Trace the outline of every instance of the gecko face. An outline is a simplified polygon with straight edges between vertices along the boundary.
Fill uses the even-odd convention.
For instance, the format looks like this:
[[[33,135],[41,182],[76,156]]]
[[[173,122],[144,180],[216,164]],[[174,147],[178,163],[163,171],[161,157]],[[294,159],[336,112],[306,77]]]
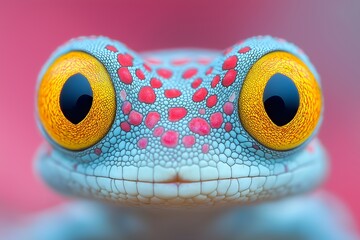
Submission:
[[[139,55],[119,42],[103,37],[91,37],[72,40],[57,50],[44,67],[39,78],[36,103],[39,127],[50,144],[42,147],[39,151],[37,165],[39,172],[48,184],[62,193],[84,197],[100,199],[122,204],[177,206],[192,205],[209,205],[229,203],[246,204],[282,197],[310,190],[320,183],[326,171],[326,157],[320,143],[314,137],[321,121],[322,99],[318,75],[306,56],[295,46],[280,39],[269,37],[256,37],[241,42],[222,52],[199,50],[178,50],[151,52]]]

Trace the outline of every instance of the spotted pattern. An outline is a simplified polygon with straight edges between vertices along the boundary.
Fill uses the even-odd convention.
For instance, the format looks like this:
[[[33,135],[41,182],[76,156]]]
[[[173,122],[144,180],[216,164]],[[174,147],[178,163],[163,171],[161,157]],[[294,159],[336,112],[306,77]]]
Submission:
[[[292,44],[269,37],[256,37],[240,42],[222,52],[200,50],[162,51],[140,55],[119,42],[103,37],[91,37],[74,39],[59,49],[44,67],[44,69],[61,54],[70,51],[83,51],[93,55],[103,63],[111,76],[117,96],[117,111],[115,120],[107,135],[93,147],[79,152],[72,152],[59,147],[48,138],[53,147],[52,151],[40,154],[40,170],[44,179],[52,186],[58,190],[72,194],[134,204],[217,204],[231,201],[243,204],[298,193],[315,187],[321,180],[324,174],[325,157],[319,142],[313,139],[308,146],[285,152],[271,150],[261,145],[246,132],[241,125],[238,114],[238,98],[243,80],[251,66],[261,57],[270,51],[288,51],[303,59],[317,77],[315,70],[305,55]]]

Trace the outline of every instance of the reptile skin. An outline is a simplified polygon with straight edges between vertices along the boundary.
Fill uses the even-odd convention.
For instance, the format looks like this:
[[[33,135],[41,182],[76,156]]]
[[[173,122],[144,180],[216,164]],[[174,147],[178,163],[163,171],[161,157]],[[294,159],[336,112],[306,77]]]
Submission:
[[[196,50],[190,51],[179,50],[150,53],[140,56],[122,44],[103,37],[76,39],[57,50],[45,67],[44,71],[56,58],[70,51],[84,51],[94,56],[102,62],[112,78],[116,94],[116,114],[114,122],[105,137],[91,147],[82,151],[68,151],[59,147],[49,138],[54,148],[39,155],[39,164],[40,174],[51,186],[65,193],[134,204],[182,205],[187,204],[220,204],[228,202],[242,204],[269,199],[306,191],[315,187],[323,178],[326,168],[325,155],[320,143],[315,139],[292,151],[274,151],[259,144],[242,127],[239,118],[237,101],[244,78],[251,67],[261,56],[273,51],[287,51],[299,57],[317,74],[306,56],[293,45],[270,37],[252,38],[234,46],[223,53]],[[237,56],[238,60],[234,68],[237,74],[226,84],[224,77],[230,70],[223,70],[222,67],[228,56]],[[119,54],[129,54],[133,60],[124,67],[119,62]],[[128,80],[125,75],[121,77],[122,68],[127,69],[131,75]],[[217,76],[221,76],[218,83],[214,82]],[[210,104],[212,97],[215,102]]]
[[[262,57],[272,52],[287,52],[297,57],[308,67],[320,85],[318,74],[304,53],[294,45],[283,40],[266,36],[251,38],[236,44],[222,52],[205,50],[184,49],[144,53],[140,55],[121,43],[104,37],[84,37],[71,40],[53,54],[40,74],[38,88],[46,72],[56,59],[70,52],[85,52],[101,62],[110,76],[115,92],[115,116],[106,134],[98,141],[89,147],[73,150],[62,147],[50,136],[40,120],[39,126],[50,145],[46,144],[39,150],[37,168],[42,177],[51,187],[65,194],[90,199],[100,200],[104,204],[90,203],[77,204],[61,211],[72,216],[65,221],[47,221],[48,217],[38,220],[38,228],[46,222],[49,236],[65,239],[101,239],[151,238],[157,239],[166,236],[176,239],[198,239],[202,237],[225,239],[262,239],[266,236],[272,239],[354,239],[352,234],[347,235],[336,222],[336,217],[329,212],[332,207],[325,206],[329,196],[320,194],[295,198],[285,197],[307,192],[318,186],[324,178],[327,168],[327,157],[321,144],[315,136],[320,124],[304,142],[297,147],[285,151],[271,149],[258,142],[244,127],[239,117],[239,96],[245,79],[252,66]],[[116,225],[120,219],[130,219],[135,215],[138,223],[150,216],[151,221],[145,221],[150,227],[150,231],[146,227],[130,224],[135,230],[122,222]],[[190,237],[184,234],[185,229],[192,229]],[[86,226],[87,231],[80,231],[77,225]],[[194,229],[200,230],[200,226],[207,226],[201,231],[194,233]],[[169,215],[177,216],[174,224]],[[279,199],[276,203],[269,200]],[[180,229],[173,226],[185,226]],[[169,232],[162,235],[158,232]],[[135,235],[143,231],[143,235]]]

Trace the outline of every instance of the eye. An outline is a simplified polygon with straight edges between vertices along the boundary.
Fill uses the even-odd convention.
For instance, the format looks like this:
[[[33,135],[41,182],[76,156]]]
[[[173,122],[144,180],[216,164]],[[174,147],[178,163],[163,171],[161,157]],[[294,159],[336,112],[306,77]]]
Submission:
[[[245,79],[240,93],[239,104],[239,114],[241,122],[246,131],[256,140],[267,147],[276,150],[290,150],[300,145],[308,139],[314,131],[319,121],[322,109],[322,97],[320,87],[314,76],[306,65],[299,59],[293,55],[285,52],[273,52],[264,56],[255,63],[251,68]]]
[[[42,125],[49,136],[53,140],[62,147],[71,150],[81,150],[90,147],[99,141],[106,135],[114,120],[116,108],[115,93],[113,85],[109,75],[105,68],[95,57],[83,52],[70,52],[56,59],[47,70],[42,79],[38,91],[37,102],[39,118]]]

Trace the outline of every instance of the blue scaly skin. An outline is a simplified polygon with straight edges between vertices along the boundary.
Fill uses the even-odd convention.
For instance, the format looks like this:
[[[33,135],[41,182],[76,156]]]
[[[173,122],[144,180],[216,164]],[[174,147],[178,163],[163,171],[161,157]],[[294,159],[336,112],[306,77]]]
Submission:
[[[250,39],[233,47],[228,54],[200,51],[177,51],[150,53],[152,63],[156,59],[161,59],[161,64],[152,64],[150,72],[145,69],[143,58],[120,43],[101,37],[76,39],[57,50],[46,65],[40,79],[51,63],[66,52],[81,51],[91,54],[104,64],[112,79],[116,94],[116,114],[115,119],[109,131],[98,143],[82,151],[69,151],[60,147],[43,131],[52,146],[50,150],[40,154],[38,165],[40,173],[47,183],[56,189],[67,194],[110,200],[119,203],[142,205],[155,204],[166,205],[221,204],[229,202],[240,204],[255,202],[303,192],[315,188],[323,178],[327,167],[325,154],[318,140],[314,139],[296,149],[288,151],[274,151],[259,144],[244,129],[239,119],[237,100],[245,77],[252,65],[260,58],[270,52],[277,51],[285,51],[296,55],[306,63],[316,76],[318,75],[306,56],[299,51],[294,45],[268,37]],[[236,67],[238,74],[233,84],[226,88],[219,82],[215,88],[211,88],[211,81],[218,73],[222,80],[227,71],[221,69],[226,58],[236,54],[239,63]],[[121,66],[118,61],[118,53],[133,55],[133,66],[128,67],[133,79],[132,84],[125,84],[119,77],[118,70]],[[155,78],[161,81],[162,87],[152,87],[157,100],[149,105],[139,100],[140,88],[151,86],[151,80]],[[206,101],[193,102],[194,94],[203,87],[207,89],[208,95],[218,95],[218,103],[212,108],[206,107]],[[139,125],[131,125],[129,130],[121,124],[129,122],[130,114],[124,114],[124,102],[130,102],[131,109],[143,115]],[[173,146],[162,144],[162,138],[154,135],[157,128],[165,134],[170,131],[176,132],[176,141]],[[179,121],[169,121],[168,109],[183,107],[187,110],[187,115]],[[195,118],[200,118],[206,121],[204,133],[194,133],[189,127],[189,123]],[[223,122],[219,128],[211,128],[210,123],[210,116],[218,111],[222,114]],[[146,117],[151,112],[159,113],[160,119],[155,126],[148,128],[145,123]],[[176,98],[166,98],[164,93],[165,89],[179,89],[182,95]],[[181,140],[186,136],[195,136],[195,144],[190,147],[185,147]],[[181,79],[184,72],[193,68],[198,69],[197,73],[188,80]],[[169,69],[173,72],[169,80],[158,74],[157,69]],[[176,66],[170,64],[171,60],[185,58],[193,60],[188,63]],[[204,57],[216,58],[208,64],[200,64],[196,61]],[[193,88],[190,84],[200,76],[204,78],[200,86]],[[141,69],[145,76],[145,80],[140,80],[134,73],[136,69]],[[225,103],[231,103],[233,110],[229,115],[224,113]],[[147,138],[147,148],[141,149],[138,145],[141,138]],[[250,51],[242,54],[238,51],[245,47],[251,47]],[[226,131],[224,123],[230,123],[232,127],[231,131]],[[209,146],[206,154],[202,150],[205,143]],[[208,68],[214,68],[210,75],[205,75]],[[115,46],[116,52],[107,49],[108,46]],[[308,143],[314,151],[305,151]],[[206,109],[204,114],[199,113],[200,109]],[[170,184],[177,182],[187,182],[182,184]],[[144,58],[149,60],[148,53]]]
[[[239,99],[243,84],[249,71],[258,60],[272,52],[287,52],[297,57],[308,67],[320,86],[318,74],[304,53],[295,46],[283,40],[270,37],[257,37],[248,39],[231,47],[224,52],[200,50],[179,50],[152,52],[139,55],[121,43],[104,37],[75,38],[57,50],[45,65],[40,75],[38,89],[46,72],[56,59],[70,52],[84,52],[94,57],[103,64],[110,77],[115,91],[116,113],[106,134],[89,147],[73,150],[59,145],[39,121],[39,126],[50,145],[45,144],[38,153],[37,168],[42,177],[51,187],[64,194],[95,200],[95,202],[75,203],[54,213],[46,213],[35,221],[34,227],[25,232],[28,238],[33,234],[35,239],[125,239],[147,238],[198,239],[301,239],[356,239],[353,235],[342,229],[334,216],[327,203],[330,196],[321,194],[290,197],[310,191],[319,185],[326,174],[327,158],[321,143],[315,137],[319,124],[304,142],[288,150],[274,150],[257,141],[244,127],[239,117]]]

